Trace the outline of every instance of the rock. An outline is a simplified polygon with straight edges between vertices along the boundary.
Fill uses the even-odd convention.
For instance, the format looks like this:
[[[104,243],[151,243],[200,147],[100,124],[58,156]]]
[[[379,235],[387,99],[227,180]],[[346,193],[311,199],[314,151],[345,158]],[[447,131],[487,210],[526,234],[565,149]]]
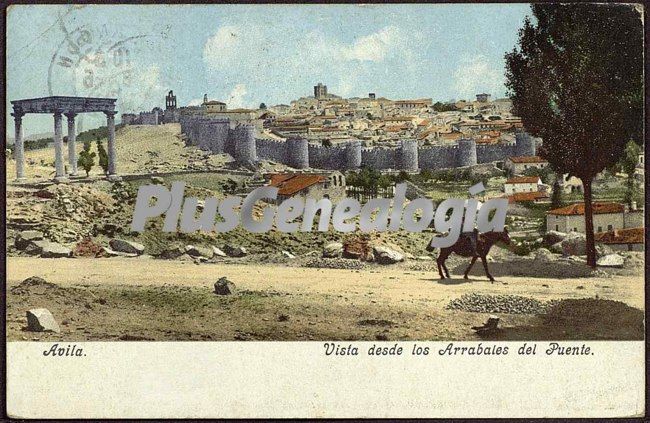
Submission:
[[[60,329],[58,324],[49,310],[44,308],[37,309],[32,309],[26,312],[27,320],[27,330],[37,332],[42,332],[49,331],[53,332],[60,333]]]
[[[72,250],[60,244],[53,242],[45,240],[39,240],[30,242],[25,251],[33,255],[39,255],[44,258],[53,258],[72,257]]]
[[[337,258],[342,256],[343,252],[343,244],[339,242],[331,242],[326,245],[323,250],[323,257],[326,258]]]
[[[576,232],[570,232],[567,236],[561,243],[562,247],[562,251],[563,255],[568,256],[580,256],[586,254],[586,238],[585,234],[580,233]]]
[[[43,233],[39,231],[33,230],[27,230],[21,232],[16,236],[15,241],[15,247],[20,250],[24,249],[33,241],[43,240]]]
[[[185,249],[182,248],[178,246],[174,247],[172,247],[165,249],[162,251],[160,253],[157,257],[161,259],[176,259],[180,257],[184,254],[185,254]]]
[[[111,239],[109,243],[111,249],[115,251],[120,252],[139,255],[143,253],[145,247],[141,244],[132,241],[117,239]]]
[[[211,248],[206,248],[198,246],[188,245],[185,248],[185,253],[193,257],[200,257],[211,258],[213,254],[213,252]]]
[[[542,240],[542,246],[547,248],[564,240],[567,236],[567,234],[565,233],[560,232],[556,231],[549,231],[547,232],[546,232]]]
[[[226,254],[230,257],[242,257],[247,255],[247,250],[243,247],[239,246],[235,246],[228,244],[226,244],[223,249]]]
[[[225,277],[221,277],[214,285],[214,293],[218,295],[230,295],[236,293],[236,288],[234,284]]]
[[[596,244],[595,249],[596,247],[596,253],[597,257],[601,257],[609,255],[614,253],[614,250],[608,246],[604,244]]]
[[[282,253],[282,255],[289,259],[295,259],[296,257],[296,256],[289,252],[284,250],[280,253]]]
[[[415,259],[419,261],[431,261],[433,260],[432,257],[428,256],[417,256]]]
[[[549,250],[553,253],[563,254],[562,253],[563,251],[561,242],[559,242],[549,247]]]
[[[610,254],[602,257],[597,260],[597,266],[604,267],[609,267],[622,268],[625,262],[625,258],[618,254]]]
[[[102,247],[101,256],[104,257],[137,257],[138,255],[139,254],[121,252],[113,250],[107,247]]]
[[[548,249],[544,248],[541,248],[536,251],[534,256],[534,260],[540,262],[548,262],[553,261],[556,259],[554,255]]]
[[[227,257],[227,254],[217,247],[213,246],[212,247],[213,257]]]
[[[404,255],[396,251],[385,246],[373,246],[373,253],[377,262],[381,264],[393,264],[399,262],[404,261]]]
[[[156,176],[152,176],[150,179],[153,184],[164,184],[164,180],[162,177]]]

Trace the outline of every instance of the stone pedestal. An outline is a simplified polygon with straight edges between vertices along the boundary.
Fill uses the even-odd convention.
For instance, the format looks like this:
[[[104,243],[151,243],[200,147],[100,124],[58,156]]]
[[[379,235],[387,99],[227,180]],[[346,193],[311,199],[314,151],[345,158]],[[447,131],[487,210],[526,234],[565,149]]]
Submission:
[[[69,160],[70,176],[77,176],[77,165],[76,142],[76,135],[75,118],[77,114],[73,113],[66,114],[68,125],[68,156]]]
[[[54,112],[54,136],[55,158],[55,166],[56,172],[54,180],[58,182],[63,182],[67,181],[64,165],[63,145],[62,126],[62,112]]]
[[[19,112],[15,112],[11,114],[14,116],[15,128],[14,158],[16,162],[16,181],[19,182],[25,181],[26,179],[24,175],[24,146],[22,126],[22,120],[23,114]]]
[[[115,142],[115,116],[116,112],[112,111],[104,111],[107,117],[108,137],[107,147],[108,161],[108,179],[115,179],[117,173],[117,169],[116,162],[117,158]]]

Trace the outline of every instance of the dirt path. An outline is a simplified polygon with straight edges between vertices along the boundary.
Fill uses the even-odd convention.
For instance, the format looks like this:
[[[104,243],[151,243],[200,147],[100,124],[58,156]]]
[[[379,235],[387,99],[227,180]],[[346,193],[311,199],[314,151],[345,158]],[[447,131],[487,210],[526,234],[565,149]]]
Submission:
[[[565,298],[596,298],[617,300],[642,310],[644,305],[644,283],[642,277],[583,278],[577,279],[549,279],[501,277],[493,285],[485,278],[438,280],[433,273],[386,267],[364,270],[318,269],[268,265],[195,264],[191,262],[167,261],[142,258],[78,259],[52,259],[9,257],[8,264],[8,339],[175,339],[278,339],[477,339],[470,326],[484,323],[487,314],[444,309],[449,301],[466,293],[523,295],[543,301]],[[57,317],[70,316],[61,334],[37,334],[21,331],[26,308],[49,307]],[[11,293],[11,288],[30,276],[39,276],[70,291],[51,295],[47,292],[20,296]],[[211,293],[214,282],[223,275],[234,282],[243,296],[218,297]],[[502,315],[504,326],[531,325],[534,315]]]

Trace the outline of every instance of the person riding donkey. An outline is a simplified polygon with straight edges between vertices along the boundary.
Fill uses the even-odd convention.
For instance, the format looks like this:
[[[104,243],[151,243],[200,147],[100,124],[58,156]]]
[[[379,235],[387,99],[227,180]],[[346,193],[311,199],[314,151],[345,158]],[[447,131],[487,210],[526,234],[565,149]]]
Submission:
[[[471,250],[474,257],[480,256],[477,248],[479,236],[479,231],[474,222],[473,231],[461,231],[460,238],[464,238],[468,240],[471,247]],[[461,222],[461,228],[465,229],[464,228],[465,224],[465,220],[466,214],[463,215]],[[428,245],[425,250],[430,252],[434,250],[434,246]],[[477,200],[477,204],[476,213],[480,210],[482,203]],[[466,201],[465,205],[467,210],[468,201]]]

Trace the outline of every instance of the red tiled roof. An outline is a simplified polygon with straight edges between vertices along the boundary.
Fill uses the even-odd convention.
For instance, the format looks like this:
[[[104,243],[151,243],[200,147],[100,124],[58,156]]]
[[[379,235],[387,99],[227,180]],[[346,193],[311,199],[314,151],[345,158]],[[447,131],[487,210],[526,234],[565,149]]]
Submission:
[[[623,204],[610,202],[604,202],[600,203],[593,203],[592,205],[594,214],[623,213],[625,208]],[[577,203],[571,205],[549,211],[547,214],[558,215],[583,215],[585,207],[583,203]]]
[[[642,244],[644,241],[644,227],[636,228],[620,229],[606,232],[595,233],[594,236],[596,242],[607,244]]]
[[[544,192],[523,192],[521,193],[516,193],[508,197],[509,203],[523,202],[528,201],[533,201],[544,198],[549,198],[549,195]]]
[[[508,159],[514,163],[542,163],[547,162],[547,161],[539,156],[520,156],[516,157],[511,157]]]
[[[532,176],[530,177],[515,177],[508,179],[505,183],[505,184],[509,184],[530,183],[538,183],[539,179],[539,177]]]
[[[270,185],[279,188],[278,195],[291,196],[298,192],[318,183],[323,182],[327,179],[324,176],[311,174],[276,174],[271,176],[271,181]]]

